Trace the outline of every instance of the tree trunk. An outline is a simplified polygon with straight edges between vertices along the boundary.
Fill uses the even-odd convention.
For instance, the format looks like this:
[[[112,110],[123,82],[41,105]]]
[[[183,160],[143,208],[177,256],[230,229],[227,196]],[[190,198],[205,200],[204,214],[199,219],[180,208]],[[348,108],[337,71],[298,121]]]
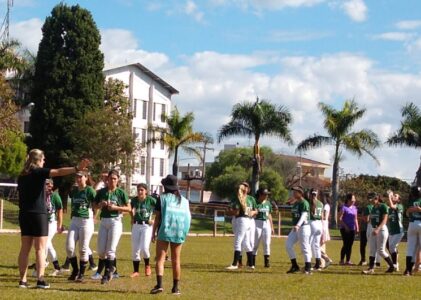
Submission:
[[[418,170],[416,173],[415,184],[420,187],[421,187],[421,162]]]
[[[174,151],[174,160],[172,168],[172,171],[173,175],[178,176],[178,147],[176,147]]]
[[[252,193],[254,196],[259,188],[260,172],[260,154],[259,141],[256,137],[254,148],[253,164],[252,173]]]
[[[333,218],[331,224],[332,228],[336,228],[337,226],[338,205],[339,191],[339,144],[337,143],[335,150],[335,154],[333,167],[332,182],[332,209],[333,215],[332,213]]]

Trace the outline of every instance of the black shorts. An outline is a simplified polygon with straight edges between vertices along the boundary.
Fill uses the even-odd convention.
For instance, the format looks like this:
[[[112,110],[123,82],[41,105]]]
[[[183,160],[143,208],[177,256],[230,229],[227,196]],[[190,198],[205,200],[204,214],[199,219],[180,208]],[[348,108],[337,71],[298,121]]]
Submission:
[[[30,236],[35,237],[48,236],[48,215],[44,214],[25,212],[19,212],[19,223],[21,231],[21,236]]]

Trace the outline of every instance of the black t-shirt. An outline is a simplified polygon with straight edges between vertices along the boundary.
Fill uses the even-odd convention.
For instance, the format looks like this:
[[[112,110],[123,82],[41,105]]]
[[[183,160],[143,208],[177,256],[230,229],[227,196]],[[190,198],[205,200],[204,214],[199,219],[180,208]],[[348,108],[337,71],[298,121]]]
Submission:
[[[29,174],[25,175],[20,175],[18,178],[19,204],[20,212],[29,212],[34,213],[47,214],[47,210],[45,202],[45,180],[49,178],[50,170],[49,168],[38,168],[32,170]]]

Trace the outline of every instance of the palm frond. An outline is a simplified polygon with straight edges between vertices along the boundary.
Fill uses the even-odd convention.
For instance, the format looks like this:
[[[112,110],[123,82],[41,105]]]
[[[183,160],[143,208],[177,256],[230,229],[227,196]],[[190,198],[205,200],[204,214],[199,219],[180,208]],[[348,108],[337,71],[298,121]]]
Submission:
[[[377,134],[370,130],[363,130],[351,133],[344,137],[342,141],[343,146],[349,151],[354,154],[360,157],[365,153],[371,157],[378,163],[376,156],[374,155],[372,151],[379,147],[381,144]]]
[[[334,143],[334,139],[332,137],[326,136],[316,135],[314,135],[309,137],[302,141],[297,145],[296,152],[305,151],[317,148],[319,148],[325,145],[331,145]]]
[[[228,123],[222,126],[218,132],[218,140],[219,144],[224,138],[226,138],[234,136],[246,136],[251,137],[253,134],[253,130],[244,126],[242,123],[233,120]]]
[[[405,145],[410,147],[419,148],[421,147],[421,109],[413,103],[407,103],[402,109],[402,118],[401,127],[387,140],[387,144],[394,146],[401,146]]]

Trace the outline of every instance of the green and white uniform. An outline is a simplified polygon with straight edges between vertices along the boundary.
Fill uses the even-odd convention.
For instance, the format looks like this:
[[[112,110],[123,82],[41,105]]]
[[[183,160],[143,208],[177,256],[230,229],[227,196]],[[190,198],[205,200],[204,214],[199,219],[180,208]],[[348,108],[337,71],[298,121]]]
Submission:
[[[286,248],[288,255],[290,259],[296,259],[294,248],[293,248],[295,243],[299,242],[304,259],[306,263],[311,263],[311,247],[310,243],[311,229],[309,223],[310,206],[308,201],[303,198],[302,199],[294,203],[291,211],[292,213],[292,226],[300,226],[298,231],[291,230],[288,236],[286,244]]]
[[[247,196],[246,201],[246,206],[245,211],[242,207],[238,198],[232,201],[234,209],[239,210],[239,215],[236,216],[235,227],[234,251],[242,251],[243,248],[247,252],[253,251],[254,243],[254,230],[255,226],[254,221],[255,220],[248,216],[250,212],[256,209],[256,202],[254,198],[250,196]]]
[[[102,259],[115,260],[117,246],[122,234],[122,214],[117,211],[111,211],[106,208],[102,208],[100,215],[101,220],[98,234],[97,251],[100,258]],[[105,201],[111,204],[122,207],[127,205],[129,201],[127,194],[121,188],[117,188],[113,191],[109,191],[108,188],[103,188],[96,193],[95,201],[98,205],[101,201]]]
[[[54,192],[47,196],[47,206],[49,226],[48,229],[48,237],[46,245],[47,256],[49,255],[53,262],[58,260],[56,251],[53,246],[52,241],[58,229],[57,225],[57,212],[63,208],[61,198],[57,192]]]
[[[386,244],[388,239],[389,233],[388,229],[387,224],[379,228],[379,226],[385,216],[388,216],[389,209],[387,205],[383,203],[379,203],[378,205],[373,206],[370,215],[370,222],[373,230],[380,229],[377,235],[373,235],[371,232],[370,241],[370,256],[375,258],[376,253],[384,258],[390,257],[386,251]]]
[[[81,190],[77,187],[73,188],[69,195],[71,199],[71,222],[66,242],[67,255],[69,259],[76,257],[76,244],[78,240],[79,242],[80,261],[88,261],[89,253],[89,245],[93,232],[92,220],[90,218],[90,210],[92,210],[92,206],[95,196],[95,191],[91,186],[86,186]]]
[[[323,209],[324,206],[322,202],[317,199],[316,198],[315,208],[310,213],[310,223],[311,233],[310,242],[312,251],[312,255],[317,259],[321,259],[321,240],[323,229],[322,219]]]
[[[261,203],[257,203],[256,207],[258,212],[255,221],[254,241],[254,245],[253,254],[257,256],[257,251],[261,240],[263,243],[263,249],[264,255],[270,255],[271,233],[272,232],[270,220],[269,218],[272,212],[272,205],[269,200],[266,200]]]
[[[150,258],[150,246],[152,235],[152,227],[151,222],[153,214],[156,204],[156,199],[148,195],[144,200],[139,200],[139,197],[132,198],[130,203],[131,205],[133,220],[131,239],[132,245],[132,261],[140,261],[141,257],[146,258]]]
[[[411,256],[414,259],[418,250],[421,245],[421,212],[414,212],[409,215],[410,222],[409,223],[407,235],[407,256]],[[421,198],[409,202],[408,207],[421,207]]]
[[[403,207],[399,202],[396,206],[396,209],[389,208],[389,218],[388,222],[389,236],[389,252],[392,253],[397,253],[398,251],[398,246],[402,239],[404,235],[403,220]]]

